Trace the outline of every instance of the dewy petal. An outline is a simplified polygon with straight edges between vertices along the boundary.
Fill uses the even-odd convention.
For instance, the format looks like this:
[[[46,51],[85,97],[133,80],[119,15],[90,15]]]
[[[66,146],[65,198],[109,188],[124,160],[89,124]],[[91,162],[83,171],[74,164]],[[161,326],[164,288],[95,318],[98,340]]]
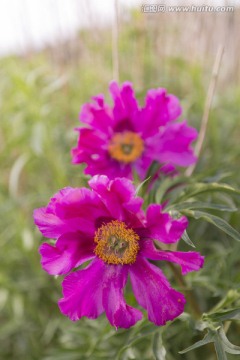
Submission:
[[[134,130],[134,120],[138,111],[138,105],[131,82],[124,82],[120,88],[117,83],[114,81],[110,83],[109,89],[113,99],[114,105],[113,109],[113,113],[114,117],[117,122],[118,128],[114,131],[130,130]],[[121,123],[126,128],[121,128]]]
[[[62,235],[70,232],[81,231],[89,235],[93,235],[95,231],[95,227],[94,224],[97,218],[109,216],[109,213],[100,199],[98,195],[86,188],[67,188],[58,192],[51,200],[47,207],[34,210],[34,219],[35,223],[44,236],[51,238],[57,238]]]
[[[128,270],[126,266],[117,265],[110,265],[106,267],[104,276],[103,295],[103,306],[106,312],[106,315],[111,325],[117,328],[128,328],[134,325],[137,321],[141,320],[142,316],[140,311],[126,304],[123,294],[123,288],[125,287],[127,280]]]
[[[79,320],[81,317],[85,316],[91,319],[97,318],[100,314],[104,312],[104,309],[102,304],[103,278],[106,265],[100,260],[96,259],[85,269],[74,272],[67,276],[65,278],[63,282],[63,298],[59,300],[59,307],[62,313],[67,316],[73,321]]]
[[[122,221],[126,221],[127,224],[131,223],[131,227],[140,227],[142,224],[140,220],[143,216],[143,211],[142,213],[141,206],[143,201],[144,200],[138,197],[135,197],[135,188],[130,180],[123,178],[115,178],[114,180],[110,180],[105,176],[100,175],[98,176],[94,176],[89,182],[90,187],[99,195],[102,201],[105,205],[114,218]]]
[[[52,275],[61,275],[66,274],[75,267],[80,266],[84,262],[91,259],[95,256],[93,252],[94,245],[93,238],[88,238],[82,233],[77,232],[75,233],[70,233],[62,235],[57,241],[55,246],[49,245],[48,243],[44,243],[40,246],[39,251],[41,255],[41,262],[43,269],[47,272]]]
[[[165,325],[167,321],[172,320],[179,316],[184,310],[185,299],[182,294],[172,288],[160,269],[157,267],[151,264],[145,259],[139,256],[137,262],[129,268],[130,277],[135,297],[140,305],[147,310],[149,320],[153,322],[156,326]]]
[[[92,103],[88,103],[84,104],[81,111],[79,116],[81,122],[88,124],[92,127],[99,130],[104,133],[111,133],[114,122],[112,114],[112,111],[110,107],[104,103],[104,96],[102,95],[98,95],[93,98],[94,102]]]
[[[152,136],[158,132],[160,126],[165,126],[167,123],[176,119],[180,116],[182,111],[178,98],[171,94],[167,95],[166,89],[160,88],[158,89],[152,89],[148,91],[146,98],[146,103],[145,108],[143,108],[138,119],[137,125],[138,123],[137,131],[143,132],[142,133],[145,138]]]
[[[146,214],[147,221],[146,226],[145,235],[143,232],[142,236],[148,237],[153,239],[158,240],[164,243],[174,243],[179,241],[185,229],[187,228],[188,222],[187,218],[184,216],[178,219],[174,219],[167,213],[163,213],[161,205],[156,204],[152,204],[148,206]]]
[[[152,260],[169,261],[177,264],[181,266],[182,274],[186,275],[188,272],[197,271],[203,266],[204,261],[204,257],[200,255],[200,253],[192,251],[186,252],[182,252],[178,251],[174,252],[170,251],[165,251],[157,250],[154,245],[152,240],[142,241],[141,255]]]
[[[194,156],[193,151],[191,147],[191,143],[197,138],[197,130],[187,125],[186,121],[179,123],[169,124],[162,132],[152,139],[148,139],[150,144],[147,151],[151,152],[154,159],[163,163],[167,163],[169,162],[175,165],[184,166],[188,166],[195,162],[197,158]]]

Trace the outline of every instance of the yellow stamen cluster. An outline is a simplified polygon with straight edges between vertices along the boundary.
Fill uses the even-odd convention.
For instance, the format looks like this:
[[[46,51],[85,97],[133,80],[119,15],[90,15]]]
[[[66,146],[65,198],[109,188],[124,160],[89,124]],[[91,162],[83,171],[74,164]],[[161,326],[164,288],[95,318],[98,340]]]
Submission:
[[[104,224],[96,231],[94,241],[97,244],[94,251],[97,256],[105,262],[109,264],[122,264],[120,265],[129,264],[133,264],[136,260],[137,254],[139,250],[139,236],[135,233],[133,229],[127,227],[125,223],[117,220],[110,221],[110,223]]]
[[[116,133],[111,140],[108,149],[111,156],[113,158],[121,162],[128,163],[130,163],[134,161],[141,156],[142,153],[144,149],[144,144],[142,138],[136,133],[129,131],[125,131],[127,132],[120,133]]]

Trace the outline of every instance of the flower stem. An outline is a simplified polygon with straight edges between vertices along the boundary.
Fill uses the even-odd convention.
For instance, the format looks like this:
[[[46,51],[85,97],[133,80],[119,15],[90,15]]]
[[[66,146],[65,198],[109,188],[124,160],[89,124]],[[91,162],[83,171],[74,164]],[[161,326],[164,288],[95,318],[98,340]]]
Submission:
[[[204,110],[200,128],[199,135],[195,148],[195,154],[198,158],[200,154],[202,149],[202,148],[206,132],[208,123],[209,115],[211,107],[217,80],[221,62],[223,54],[224,49],[223,45],[220,45],[216,56],[212,72],[212,74],[207,94]],[[196,166],[196,163],[187,168],[187,169],[185,173],[186,176],[190,177],[194,171]]]
[[[114,6],[115,18],[113,19],[112,32],[112,52],[113,72],[113,79],[119,82],[119,51],[118,47],[119,35],[119,25],[118,6],[118,0],[114,0]]]

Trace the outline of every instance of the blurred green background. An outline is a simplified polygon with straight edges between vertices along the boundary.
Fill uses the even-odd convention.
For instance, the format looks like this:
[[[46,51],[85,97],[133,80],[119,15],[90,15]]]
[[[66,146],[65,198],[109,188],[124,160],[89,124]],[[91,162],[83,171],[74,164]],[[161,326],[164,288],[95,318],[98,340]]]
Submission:
[[[112,28],[93,25],[91,29],[81,30],[76,38],[47,48],[40,52],[30,51],[23,55],[0,58],[0,161],[1,165],[0,192],[0,358],[22,360],[115,359],[118,352],[134,335],[146,334],[120,355],[121,359],[155,359],[150,346],[154,329],[145,322],[131,330],[114,331],[103,316],[95,322],[85,319],[73,324],[58,311],[57,301],[61,296],[61,279],[51,277],[41,269],[38,248],[43,239],[33,224],[32,213],[34,208],[46,205],[50,197],[64,186],[80,186],[86,183],[83,173],[83,167],[71,165],[70,149],[76,144],[77,133],[72,130],[78,125],[78,115],[81,105],[97,93],[104,93],[109,101],[108,84],[113,78],[112,49]],[[189,124],[199,129],[213,64],[219,44],[224,44],[225,51],[221,65],[202,154],[196,169],[196,176],[224,177],[224,182],[236,187],[240,186],[239,167],[240,149],[239,145],[240,65],[240,11],[236,7],[234,13],[148,14],[141,13],[139,9],[131,10],[119,9],[119,57],[120,81],[128,80],[133,82],[139,101],[143,104],[145,93],[149,88],[164,87],[179,97]],[[194,288],[202,311],[207,311],[231,290],[239,291],[240,273],[239,244],[212,226],[198,221],[191,221],[189,235],[199,251],[206,256],[206,264],[202,272],[187,275],[187,285]],[[189,359],[214,359],[214,355],[206,357],[205,347],[180,356],[177,352],[201,338],[196,330],[191,328],[191,323],[176,319],[175,324],[163,328],[163,338],[167,353],[166,360]],[[230,340],[239,345],[240,329],[238,322],[231,324],[228,334]],[[225,213],[221,215],[240,231],[238,212],[233,214]],[[169,270],[163,266],[165,272],[175,287],[180,289]],[[235,205],[239,207],[239,198],[234,198]],[[237,356],[228,355],[230,359],[237,359]],[[184,244],[183,249],[192,250]]]

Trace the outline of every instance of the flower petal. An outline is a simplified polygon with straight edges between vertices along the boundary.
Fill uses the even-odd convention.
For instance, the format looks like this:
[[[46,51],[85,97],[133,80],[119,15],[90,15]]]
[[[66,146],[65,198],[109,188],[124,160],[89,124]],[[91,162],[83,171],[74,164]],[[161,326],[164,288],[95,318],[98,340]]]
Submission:
[[[133,163],[133,167],[136,171],[142,181],[146,178],[149,168],[153,161],[151,154],[147,151],[145,152],[144,152],[140,158],[139,158]]]
[[[100,259],[96,259],[85,269],[74,272],[67,276],[65,278],[62,285],[64,298],[59,300],[59,307],[62,313],[67,316],[73,321],[79,320],[81,317],[85,316],[91,319],[95,319],[104,311],[102,303],[102,298],[103,284],[102,280],[104,275],[105,267],[106,266]]]
[[[106,315],[111,325],[117,328],[128,328],[134,325],[138,321],[142,319],[142,313],[138,310],[126,304],[123,294],[123,288],[125,287],[127,280],[128,270],[126,266],[119,266],[111,265],[106,267],[104,278],[103,301],[103,305],[106,312]]]
[[[72,160],[73,164],[84,163],[88,164],[84,171],[85,174],[89,174],[93,176],[99,174],[106,175],[110,178],[113,179],[118,176],[130,178],[132,177],[131,165],[127,164],[121,163],[110,157],[108,150],[109,138],[104,138],[101,132],[90,129],[85,128],[81,128],[76,130],[80,131],[79,132],[79,138],[78,143],[76,147],[72,149]]]
[[[138,105],[131,82],[124,82],[120,88],[117,83],[114,81],[110,83],[109,89],[113,99],[114,105],[113,109],[113,113],[114,117],[117,122],[117,127],[115,126],[114,130],[117,131],[130,130],[134,130],[134,120],[138,111]]]
[[[141,207],[143,200],[139,197],[135,197],[135,188],[130,180],[123,178],[115,178],[114,180],[110,180],[105,176],[98,175],[100,176],[94,176],[89,182],[90,187],[99,195],[102,201],[105,205],[114,218],[122,221],[126,221],[127,225],[131,224],[131,227],[142,227],[143,210],[142,212]]]
[[[162,251],[155,248],[153,241],[146,240],[142,242],[141,255],[152,260],[169,261],[180,265],[182,270],[182,274],[185,275],[189,272],[194,271],[198,271],[203,265],[204,261],[204,257],[200,255],[200,253],[192,251],[186,252],[174,251],[176,252],[168,251]]]
[[[149,143],[148,150],[151,152],[154,159],[163,163],[167,163],[169,162],[175,165],[183,166],[187,166],[195,162],[198,159],[194,156],[193,151],[190,145],[197,137],[197,130],[187,125],[186,121],[179,123],[169,124],[163,131],[152,139],[148,139]]]
[[[76,164],[84,162],[89,163],[99,162],[101,158],[106,156],[106,139],[102,138],[99,133],[91,129],[81,128],[76,130],[79,131],[79,137],[77,147],[72,149],[72,162]]]
[[[179,316],[184,310],[185,299],[182,294],[172,288],[160,269],[150,263],[145,259],[139,256],[137,262],[129,268],[130,276],[134,294],[139,304],[148,311],[148,319],[156,325],[165,325],[167,321],[172,320]]]
[[[158,132],[160,126],[165,126],[167,123],[176,119],[181,115],[182,110],[179,101],[175,96],[170,94],[168,96],[166,89],[159,88],[149,90],[146,97],[146,103],[145,108],[143,108],[138,119],[138,126],[137,131],[141,131],[145,139],[146,138],[152,136]]]
[[[57,193],[50,201],[47,207],[34,210],[34,219],[35,223],[44,236],[51,238],[57,238],[62,235],[70,232],[81,231],[93,236],[95,229],[94,225],[97,218],[109,216],[109,213],[100,199],[99,196],[90,190],[85,188],[65,188]]]
[[[94,244],[92,238],[87,238],[84,234],[76,232],[77,233],[70,233],[62,235],[57,241],[55,246],[49,245],[48,243],[44,243],[40,246],[39,251],[42,257],[41,262],[43,269],[47,272],[52,275],[62,275],[67,273],[75,267],[80,266],[84,262],[91,259],[95,256],[93,252]]]
[[[110,158],[108,154],[104,155],[100,155],[102,156],[96,161],[96,160],[92,161],[88,161],[88,165],[84,171],[85,174],[89,174],[93,176],[99,174],[103,175],[108,176],[109,179],[114,179],[119,176],[124,177],[131,179],[132,177],[132,172],[131,165],[129,164],[123,164],[111,158]]]
[[[187,228],[188,222],[187,218],[184,216],[178,219],[174,219],[167,213],[163,213],[161,205],[156,204],[152,204],[148,206],[146,215],[147,219],[146,230],[142,234],[143,237],[148,237],[153,239],[158,240],[164,243],[174,243],[179,241],[185,229]]]
[[[92,127],[99,130],[103,133],[111,133],[114,122],[112,115],[112,111],[110,107],[104,103],[104,96],[102,95],[98,95],[93,98],[94,102],[92,103],[88,103],[84,104],[81,111],[79,116],[81,122],[88,124]]]

